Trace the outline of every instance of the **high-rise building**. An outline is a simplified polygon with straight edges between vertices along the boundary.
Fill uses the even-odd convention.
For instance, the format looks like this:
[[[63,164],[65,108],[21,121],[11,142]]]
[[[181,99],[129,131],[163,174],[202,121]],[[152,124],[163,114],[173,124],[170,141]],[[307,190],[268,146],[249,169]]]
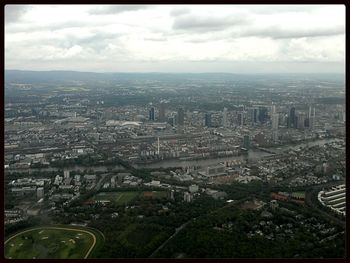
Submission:
[[[251,115],[251,121],[253,125],[258,122],[259,109],[257,108],[252,108]]]
[[[309,119],[312,115],[312,108],[313,107],[309,106],[308,117]]]
[[[310,119],[308,118],[306,118],[304,122],[304,127],[310,128],[309,127]]]
[[[166,121],[165,116],[165,104],[163,103],[161,103],[159,109],[159,120],[160,122],[164,122]]]
[[[278,130],[273,130],[272,133],[272,139],[275,144],[278,140]]]
[[[301,112],[299,112],[298,117],[297,128],[300,129],[304,129],[305,127],[305,113]]]
[[[245,113],[242,112],[238,113],[238,124],[239,126],[243,126],[244,124],[244,114]]]
[[[315,115],[315,108],[312,108],[310,105],[309,109],[308,118],[308,127],[311,131],[312,130],[314,129]]]
[[[227,108],[224,108],[223,112],[223,116],[222,125],[223,127],[227,127]]]
[[[268,114],[267,108],[265,107],[259,107],[259,113],[258,118],[260,123],[265,123],[267,120],[268,116],[267,112]]]
[[[168,118],[168,123],[172,126],[176,126],[176,117],[174,116],[172,116]]]
[[[64,179],[68,179],[70,176],[70,171],[68,170],[64,170]]]
[[[276,107],[277,106],[273,105],[271,107],[271,113],[274,114],[276,113]]]
[[[178,119],[178,125],[183,126],[184,124],[184,112],[183,108],[179,108],[178,111],[178,116],[177,121]]]
[[[211,127],[211,114],[209,113],[205,113],[205,121],[204,119],[205,123],[206,128],[207,127]]]
[[[243,148],[247,149],[247,151],[250,147],[250,139],[249,135],[244,135],[243,142]]]
[[[272,116],[272,128],[273,130],[277,130],[279,125],[279,114],[277,113],[273,113]]]
[[[155,119],[155,111],[154,107],[152,107],[149,112],[149,119],[150,121],[154,121]]]
[[[295,109],[293,106],[290,110],[289,117],[288,128],[296,128],[295,123],[296,116],[295,113]]]

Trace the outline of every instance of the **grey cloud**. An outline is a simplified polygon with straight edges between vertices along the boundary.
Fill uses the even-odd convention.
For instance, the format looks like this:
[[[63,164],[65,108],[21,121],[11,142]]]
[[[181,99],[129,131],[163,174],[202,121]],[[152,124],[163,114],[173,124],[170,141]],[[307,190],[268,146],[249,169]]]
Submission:
[[[214,35],[216,36],[211,35],[207,36],[201,36],[195,35],[195,36],[184,40],[185,42],[194,43],[204,43],[212,41],[222,40],[226,40],[228,38],[224,36],[220,36]]]
[[[90,26],[87,23],[75,20],[70,20],[72,21],[68,21],[56,23],[45,23],[47,24],[39,23],[20,23],[12,24],[7,26],[7,30],[12,33],[23,32],[30,32],[47,31],[45,30],[53,31],[71,28],[78,28]]]
[[[181,16],[176,18],[173,25],[173,29],[201,31],[214,30],[223,30],[236,25],[248,24],[250,20],[246,17],[241,16],[237,15],[236,16],[216,17],[209,17],[190,15]]]
[[[84,37],[80,37],[68,36],[61,40],[56,40],[56,41],[55,45],[62,48],[67,48],[76,45],[78,45],[82,47],[89,48],[98,54],[102,53],[108,44],[112,42],[115,43],[119,42],[118,38],[122,35],[120,35],[103,32],[98,32],[94,34],[95,35]],[[51,42],[52,46],[54,43]]]
[[[202,39],[194,38],[196,39],[192,39],[186,40],[186,42],[193,43],[204,43],[209,41],[209,39]]]
[[[97,31],[88,36],[83,36],[75,35],[71,33],[68,33],[56,38],[52,38],[30,39],[23,42],[18,42],[13,44],[19,49],[27,50],[29,46],[37,46],[41,45],[54,47],[63,49],[67,49],[71,47],[76,45],[80,46],[84,48],[89,48],[95,52],[100,54],[106,47],[110,43],[115,43],[113,44],[119,43],[119,38],[122,34],[111,33],[107,32],[101,32]]]
[[[170,13],[170,15],[175,17],[178,16],[190,13],[190,10],[187,8],[174,8]]]
[[[5,22],[7,23],[11,23],[15,22],[20,19],[20,17],[24,15],[30,8],[30,6],[22,5],[6,5],[5,8]]]
[[[89,36],[81,38],[76,38],[76,42],[79,44],[86,44],[99,42],[108,40],[113,39],[119,38],[122,34],[111,33],[105,32],[97,32],[90,36]]]
[[[149,6],[145,5],[108,5],[104,6],[101,6],[96,8],[89,11],[90,14],[96,15],[115,14],[132,11],[135,11],[149,8]]]
[[[289,13],[311,12],[322,8],[322,6],[314,5],[286,5],[282,4],[284,5],[252,5],[236,6],[242,9],[249,11],[247,12],[252,12],[258,14],[264,14],[268,15],[272,14]]]
[[[346,29],[342,26],[338,26],[333,28],[323,28],[301,29],[286,29],[276,26],[273,27],[247,30],[240,35],[243,36],[250,36],[267,37],[275,39],[301,38],[304,37],[311,37],[330,36],[344,34]]]
[[[149,41],[156,41],[161,42],[169,40],[165,37],[147,37],[145,38],[144,39],[144,40]]]

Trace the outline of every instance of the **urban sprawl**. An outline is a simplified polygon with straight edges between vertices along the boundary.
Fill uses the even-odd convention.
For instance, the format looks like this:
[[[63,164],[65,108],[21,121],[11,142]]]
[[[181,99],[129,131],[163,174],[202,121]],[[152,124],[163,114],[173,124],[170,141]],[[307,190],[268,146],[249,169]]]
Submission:
[[[256,240],[276,245],[276,253],[282,257],[343,256],[345,235],[345,91],[343,82],[302,77],[238,79],[189,77],[135,78],[129,78],[101,81],[67,80],[57,83],[7,81],[5,87],[5,225],[11,230],[12,226],[43,224],[67,224],[97,228],[105,235],[106,241],[121,243],[124,249],[111,249],[98,257],[211,257],[214,249],[200,251],[192,248],[203,244],[190,235],[192,230],[214,236],[242,233],[238,241],[227,241],[238,246],[253,246],[241,240]],[[143,234],[139,226],[144,226],[149,232],[145,242],[132,240],[131,235]],[[294,248],[287,240],[302,240],[302,233],[309,235],[306,245]],[[249,257],[243,249],[238,252],[221,252],[228,257]],[[255,257],[270,257],[269,252],[257,248]],[[242,213],[242,219],[254,214],[254,219],[237,220],[234,213]],[[149,244],[143,251],[130,250]],[[181,245],[185,235],[191,244]],[[279,248],[286,242],[285,250]]]

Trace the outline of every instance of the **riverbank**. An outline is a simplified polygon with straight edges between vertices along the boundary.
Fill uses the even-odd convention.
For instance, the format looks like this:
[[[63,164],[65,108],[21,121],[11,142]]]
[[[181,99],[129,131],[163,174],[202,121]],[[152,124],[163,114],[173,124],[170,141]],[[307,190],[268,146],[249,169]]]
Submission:
[[[91,170],[94,172],[106,172],[120,170],[124,170],[126,169],[122,166],[118,165],[102,166],[82,166],[77,165],[73,166],[69,166],[62,168],[53,167],[43,168],[36,168],[10,169],[12,168],[5,169],[5,173],[11,174],[12,173],[29,173],[29,174],[37,172],[58,172],[64,170],[66,170],[78,172],[82,172],[87,170]]]

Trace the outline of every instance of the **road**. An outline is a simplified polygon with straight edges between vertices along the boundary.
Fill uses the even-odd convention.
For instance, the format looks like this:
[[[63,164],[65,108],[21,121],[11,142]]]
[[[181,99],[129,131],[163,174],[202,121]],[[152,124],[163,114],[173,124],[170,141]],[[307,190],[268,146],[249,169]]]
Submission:
[[[193,220],[197,219],[196,218],[192,219],[181,225],[180,227],[176,228],[175,233],[172,235],[155,250],[155,251],[148,257],[153,258],[155,254],[156,255],[159,250],[160,250],[172,239],[184,228]]]
[[[106,174],[102,174],[100,179],[95,186],[95,190],[97,191],[101,189],[103,182],[104,184],[105,178],[107,176]]]

